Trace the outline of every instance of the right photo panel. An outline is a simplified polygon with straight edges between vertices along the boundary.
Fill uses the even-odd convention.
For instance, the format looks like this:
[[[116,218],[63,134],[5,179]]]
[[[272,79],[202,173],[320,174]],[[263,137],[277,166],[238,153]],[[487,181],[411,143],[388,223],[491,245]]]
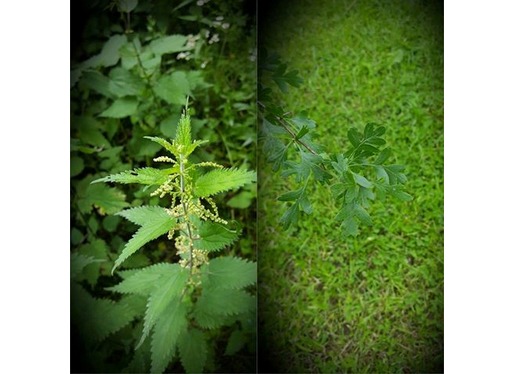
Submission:
[[[258,3],[258,336],[258,373],[443,373],[444,320],[443,171],[444,140],[443,2],[426,0],[364,1],[307,0],[291,1],[276,0],[271,4]]]

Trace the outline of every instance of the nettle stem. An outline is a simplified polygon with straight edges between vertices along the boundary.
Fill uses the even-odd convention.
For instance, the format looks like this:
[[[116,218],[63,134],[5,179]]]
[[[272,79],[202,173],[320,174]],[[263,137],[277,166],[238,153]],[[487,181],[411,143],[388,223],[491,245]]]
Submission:
[[[181,199],[181,203],[183,208],[183,212],[187,230],[187,234],[189,239],[189,254],[190,258],[189,259],[190,277],[192,276],[193,268],[193,238],[192,231],[189,219],[188,209],[188,205],[184,197],[185,195],[185,170],[184,166],[186,160],[181,154],[179,158],[180,168],[180,181]]]

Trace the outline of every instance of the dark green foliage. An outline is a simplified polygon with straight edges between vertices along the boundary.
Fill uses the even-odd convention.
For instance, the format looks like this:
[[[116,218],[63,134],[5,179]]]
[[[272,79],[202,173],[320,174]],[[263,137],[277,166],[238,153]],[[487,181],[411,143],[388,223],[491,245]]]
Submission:
[[[211,233],[197,242],[199,249],[210,249],[216,255],[242,256],[255,261],[254,206],[255,188],[247,184],[256,178],[249,170],[255,169],[255,45],[253,13],[245,13],[242,0],[227,3],[213,0],[201,7],[194,1],[148,1],[126,0],[117,2],[81,2],[81,20],[72,19],[72,24],[84,22],[84,28],[73,38],[81,43],[72,45],[70,170],[71,182],[71,230],[73,290],[90,297],[72,297],[73,310],[72,323],[87,344],[77,355],[95,358],[85,371],[141,372],[166,369],[195,371],[199,368],[187,357],[190,351],[179,334],[152,336],[157,324],[165,331],[178,331],[166,318],[159,318],[171,306],[159,304],[154,294],[156,285],[166,285],[160,275],[175,273],[165,266],[177,261],[177,251],[165,235],[176,226],[176,219],[168,215],[163,207],[171,204],[171,197],[149,196],[179,169],[174,165],[163,167],[152,163],[152,159],[164,154],[168,147],[161,148],[167,139],[177,138],[187,149],[191,164],[201,165],[190,175],[209,181],[211,169],[203,164],[216,161],[223,165],[225,184],[214,191],[200,182],[198,191],[202,198],[211,196],[212,203],[218,205],[220,217],[230,217],[239,223],[238,228],[232,221],[222,229],[213,222],[215,229],[199,224],[199,229]],[[227,331],[213,331],[203,339],[206,346],[204,364],[217,371],[218,360],[208,358],[219,344],[225,347]],[[95,325],[97,318],[89,320],[81,310],[81,305],[85,305],[100,317],[112,305],[116,313]],[[84,334],[89,328],[96,337],[102,328],[109,334],[100,344],[90,344]],[[193,121],[186,126],[179,116],[188,99]],[[159,352],[160,340],[175,344],[178,351]],[[126,299],[128,304],[140,303],[137,309],[117,308]],[[229,329],[241,329],[234,319],[224,324]],[[107,327],[120,312],[124,316],[111,327]],[[199,338],[195,329],[185,328],[194,338]],[[135,350],[135,345],[146,335],[150,336]],[[183,362],[176,353],[181,350],[186,354]],[[191,312],[191,305],[184,308],[184,316]],[[230,182],[231,173],[241,176]],[[155,302],[149,312],[149,299]],[[192,291],[194,286],[181,287]],[[246,342],[254,338],[248,334]]]
[[[403,184],[408,180],[402,172],[403,167],[399,165],[384,165],[391,152],[389,148],[380,148],[387,143],[383,137],[386,131],[385,127],[368,123],[361,134],[356,128],[350,128],[347,133],[349,142],[347,151],[330,155],[324,152],[322,147],[313,141],[316,125],[314,121],[306,117],[304,113],[294,117],[281,106],[281,100],[267,84],[274,82],[283,94],[287,92],[287,86],[299,87],[303,80],[298,77],[298,71],[290,71],[277,55],[268,56],[266,50],[260,62],[259,103],[262,122],[261,133],[263,141],[263,151],[268,161],[272,163],[274,171],[280,170],[283,177],[294,176],[297,183],[303,183],[301,188],[279,195],[278,201],[292,202],[280,219],[285,229],[298,224],[301,213],[311,214],[313,210],[309,197],[310,178],[322,185],[330,183],[336,203],[341,208],[335,219],[340,225],[344,236],[357,236],[359,222],[370,226],[373,222],[366,210],[369,205],[369,200],[383,199],[387,193],[403,201],[409,201],[413,198],[403,190]],[[370,170],[375,171],[375,180],[370,180]],[[375,157],[375,161],[370,160]]]

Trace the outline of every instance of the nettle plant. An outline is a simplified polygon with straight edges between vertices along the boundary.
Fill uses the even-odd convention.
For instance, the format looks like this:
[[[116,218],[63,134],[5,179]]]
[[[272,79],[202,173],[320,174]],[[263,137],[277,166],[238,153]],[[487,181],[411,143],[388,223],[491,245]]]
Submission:
[[[287,202],[288,206],[280,220],[285,229],[297,224],[301,213],[311,214],[313,210],[309,197],[309,187],[311,182],[329,186],[339,211],[334,218],[340,225],[343,236],[357,236],[359,224],[372,225],[372,220],[367,210],[374,199],[383,200],[388,194],[403,201],[409,201],[413,198],[403,190],[407,178],[403,172],[405,166],[386,163],[392,155],[391,149],[385,146],[386,142],[383,137],[387,128],[369,122],[361,133],[357,128],[350,128],[348,132],[349,148],[346,152],[330,154],[314,141],[316,123],[304,113],[295,116],[281,106],[279,93],[287,93],[289,87],[299,87],[303,82],[297,70],[292,70],[275,54],[268,55],[265,50],[260,54],[259,65],[258,103],[261,126],[260,133],[263,153],[274,171],[280,171],[283,177],[294,176],[299,187],[278,197],[279,201]]]
[[[162,197],[169,196],[171,203],[169,207],[153,206],[140,206],[121,211],[119,215],[141,227],[126,244],[114,265],[112,273],[128,258],[152,240],[164,235],[174,242],[176,262],[155,264],[141,269],[120,271],[123,282],[107,289],[112,292],[143,297],[146,303],[140,337],[135,349],[135,360],[144,360],[149,352],[152,372],[164,372],[176,355],[176,350],[184,371],[194,373],[203,371],[209,356],[214,356],[213,338],[216,329],[237,323],[242,327],[233,331],[226,351],[233,351],[244,345],[254,329],[256,301],[254,289],[247,289],[256,283],[256,263],[232,256],[210,257],[235,242],[241,232],[238,225],[220,217],[213,196],[225,191],[233,190],[256,181],[255,172],[234,168],[225,168],[214,162],[190,163],[190,155],[206,141],[191,140],[190,117],[186,108],[180,119],[175,138],[171,143],[159,137],[146,137],[168,151],[171,155],[156,157],[153,161],[170,164],[168,168],[143,167],[107,176],[91,182],[139,183],[155,189],[149,195]]]

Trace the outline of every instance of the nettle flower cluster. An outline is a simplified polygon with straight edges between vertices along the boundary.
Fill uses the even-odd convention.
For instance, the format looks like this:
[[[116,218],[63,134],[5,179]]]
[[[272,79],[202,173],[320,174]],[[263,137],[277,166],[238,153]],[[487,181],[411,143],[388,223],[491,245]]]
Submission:
[[[212,162],[202,162],[188,166],[188,154],[194,149],[175,140],[167,147],[177,159],[175,160],[167,156],[154,157],[155,162],[171,163],[178,166],[172,174],[150,195],[163,198],[168,194],[171,198],[171,208],[167,209],[168,214],[177,220],[178,224],[170,229],[168,233],[168,239],[173,240],[175,233],[179,233],[175,240],[176,251],[181,258],[179,264],[183,267],[190,268],[193,273],[197,272],[200,266],[209,261],[208,251],[195,248],[194,241],[202,239],[198,236],[199,226],[190,217],[196,217],[203,221],[211,221],[226,225],[227,221],[219,217],[217,205],[210,196],[200,198],[194,195],[192,178],[190,174],[197,167],[209,167],[223,169],[222,165]],[[178,135],[182,141],[190,136],[183,133],[189,126],[189,116],[183,114],[179,124]],[[191,145],[196,147],[204,142],[194,141]],[[158,142],[163,143],[161,138]]]
[[[193,280],[192,276],[199,273],[201,266],[209,263],[209,252],[217,251],[232,243],[238,237],[239,231],[228,229],[228,222],[220,217],[217,206],[212,196],[224,191],[235,189],[256,180],[256,173],[234,168],[228,169],[214,162],[189,163],[189,157],[197,147],[208,141],[191,140],[191,127],[189,113],[187,107],[179,121],[175,137],[171,142],[158,137],[145,137],[159,144],[173,156],[161,156],[154,158],[155,162],[171,164],[171,167],[160,169],[149,167],[131,170],[99,179],[93,182],[138,183],[156,187],[150,196],[170,197],[169,207],[151,206],[142,206],[128,209],[117,214],[142,227],[126,245],[116,262],[113,270],[149,241],[166,234],[169,240],[174,240],[181,267],[189,269],[190,280],[197,285],[198,280]]]

